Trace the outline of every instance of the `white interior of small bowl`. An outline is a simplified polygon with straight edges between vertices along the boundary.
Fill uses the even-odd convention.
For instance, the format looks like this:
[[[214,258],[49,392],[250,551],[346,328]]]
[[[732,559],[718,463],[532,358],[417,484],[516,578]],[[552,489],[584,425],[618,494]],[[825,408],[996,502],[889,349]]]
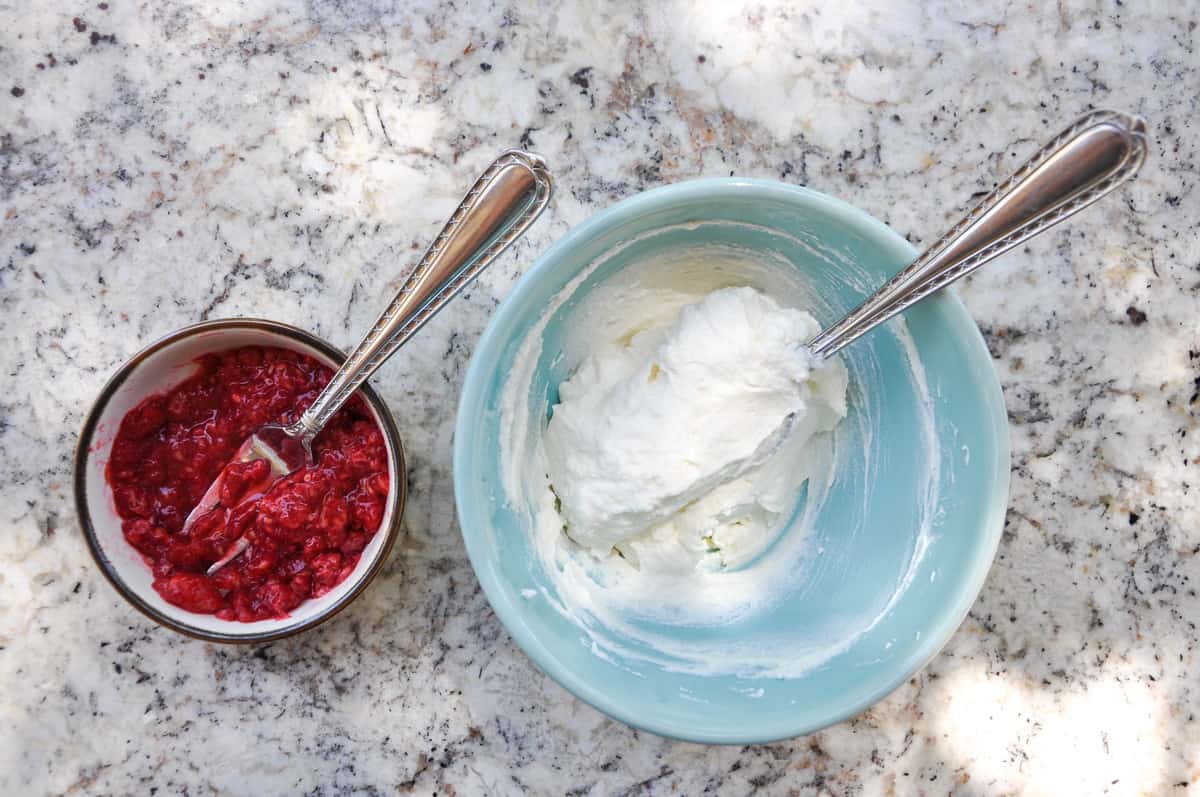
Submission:
[[[196,614],[168,603],[152,588],[153,574],[142,556],[125,540],[105,473],[113,442],[124,415],[148,396],[167,391],[193,374],[195,360],[205,354],[251,345],[278,347],[306,354],[335,369],[337,365],[318,350],[284,334],[258,328],[244,327],[201,331],[161,347],[137,363],[100,411],[85,462],[86,503],[101,555],[110,563],[113,575],[144,601],[148,608],[193,631],[226,635],[251,636],[283,632],[309,623],[345,597],[365,577],[384,550],[387,534],[397,508],[398,484],[405,474],[389,473],[392,487],[380,528],[364,550],[353,573],[324,596],[303,602],[288,617],[247,623],[219,619],[215,615]],[[390,468],[395,460],[393,442],[384,434]],[[367,403],[374,421],[383,429],[383,422],[375,408]]]

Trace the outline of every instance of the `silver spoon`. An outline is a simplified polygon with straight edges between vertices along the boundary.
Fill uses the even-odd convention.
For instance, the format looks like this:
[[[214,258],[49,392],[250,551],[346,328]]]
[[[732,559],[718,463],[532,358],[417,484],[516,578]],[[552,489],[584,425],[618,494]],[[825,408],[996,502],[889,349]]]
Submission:
[[[272,468],[261,484],[248,488],[247,494],[266,487],[277,479],[313,462],[312,440],[365,380],[524,232],[547,206],[552,192],[552,179],[543,160],[536,155],[512,149],[499,157],[480,176],[380,317],[309,407],[292,425],[269,424],[254,432],[239,448],[231,462],[265,459]],[[199,518],[219,508],[224,468],[185,521],[183,529],[186,533]],[[243,536],[206,572],[211,576],[244,551],[249,543]]]
[[[1146,157],[1148,143],[1145,122],[1138,117],[1114,111],[1098,110],[1085,115],[1051,141],[904,269],[836,323],[817,334],[805,347],[819,359],[832,355],[883,322],[1018,245],[1065,220],[1132,178]]]
[[[1020,169],[992,191],[917,258],[837,322],[818,333],[803,348],[805,356],[818,363],[836,353],[882,323],[1004,253],[1070,217],[1132,178],[1145,160],[1148,144],[1145,124],[1141,117],[1100,109],[1083,116],[1040,149]],[[781,448],[798,419],[794,413],[789,414],[748,460],[769,456]]]

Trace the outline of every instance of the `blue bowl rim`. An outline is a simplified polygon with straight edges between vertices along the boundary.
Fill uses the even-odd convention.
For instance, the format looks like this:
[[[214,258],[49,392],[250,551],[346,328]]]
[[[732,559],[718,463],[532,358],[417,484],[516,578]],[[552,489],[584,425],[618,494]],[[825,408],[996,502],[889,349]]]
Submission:
[[[910,260],[917,255],[915,248],[883,222],[842,200],[808,188],[762,179],[732,177],[695,179],[662,186],[631,196],[595,213],[554,243],[517,281],[488,324],[475,347],[464,381],[457,413],[453,446],[453,480],[460,530],[473,569],[492,608],[523,652],[558,684],[594,708],[630,726],[668,738],[707,744],[757,744],[788,739],[815,732],[854,716],[887,696],[932,661],[960,626],[983,587],[998,548],[1008,504],[1010,455],[1007,416],[1002,391],[983,337],[962,302],[949,290],[925,300],[939,304],[954,332],[973,355],[972,363],[988,365],[971,369],[985,393],[996,446],[992,453],[993,479],[979,532],[981,540],[973,560],[966,567],[970,572],[954,602],[943,604],[913,653],[896,663],[893,675],[863,697],[848,701],[817,717],[798,712],[795,719],[772,723],[757,722],[737,729],[709,729],[665,721],[634,710],[561,665],[524,622],[522,609],[500,582],[495,569],[484,566],[487,554],[482,536],[467,530],[487,525],[486,511],[468,504],[465,495],[468,446],[483,418],[465,408],[482,404],[486,370],[507,344],[499,331],[510,326],[523,299],[557,260],[572,248],[629,217],[696,200],[756,198],[792,204],[804,208],[815,207]]]

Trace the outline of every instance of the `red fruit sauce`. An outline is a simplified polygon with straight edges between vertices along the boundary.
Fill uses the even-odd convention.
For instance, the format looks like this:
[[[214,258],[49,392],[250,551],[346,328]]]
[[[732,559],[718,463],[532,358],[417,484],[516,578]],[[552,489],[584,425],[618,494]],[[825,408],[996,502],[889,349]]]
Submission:
[[[345,579],[380,526],[389,489],[386,442],[361,397],[355,396],[334,416],[314,442],[314,464],[277,480],[258,497],[240,494],[267,474],[267,463],[261,460],[229,467],[221,503],[225,506],[199,520],[186,535],[182,533],[184,520],[245,439],[265,423],[293,421],[311,403],[333,374],[311,357],[274,347],[246,347],[198,358],[198,373],[164,394],[146,398],[123,418],[105,471],[127,541],[141,553],[154,572],[154,589],[167,601],[186,610],[244,622],[284,617],[306,599],[321,596]],[[242,536],[250,543],[244,552],[209,578],[204,572]]]

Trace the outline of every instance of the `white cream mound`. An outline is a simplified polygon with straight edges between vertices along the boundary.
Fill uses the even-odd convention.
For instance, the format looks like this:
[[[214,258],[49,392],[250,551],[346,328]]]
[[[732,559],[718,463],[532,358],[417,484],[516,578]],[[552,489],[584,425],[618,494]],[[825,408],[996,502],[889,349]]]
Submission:
[[[674,318],[642,328],[641,319],[630,319],[629,330],[616,339],[595,338],[577,369],[559,388],[560,397],[544,435],[547,477],[569,538],[602,556],[616,548],[634,567],[672,570],[717,567],[746,560],[767,546],[783,514],[790,511],[809,470],[801,464],[810,438],[833,428],[846,414],[846,372],[839,362],[815,364],[802,346],[819,330],[811,315],[782,305],[752,287],[719,288],[678,310]]]

